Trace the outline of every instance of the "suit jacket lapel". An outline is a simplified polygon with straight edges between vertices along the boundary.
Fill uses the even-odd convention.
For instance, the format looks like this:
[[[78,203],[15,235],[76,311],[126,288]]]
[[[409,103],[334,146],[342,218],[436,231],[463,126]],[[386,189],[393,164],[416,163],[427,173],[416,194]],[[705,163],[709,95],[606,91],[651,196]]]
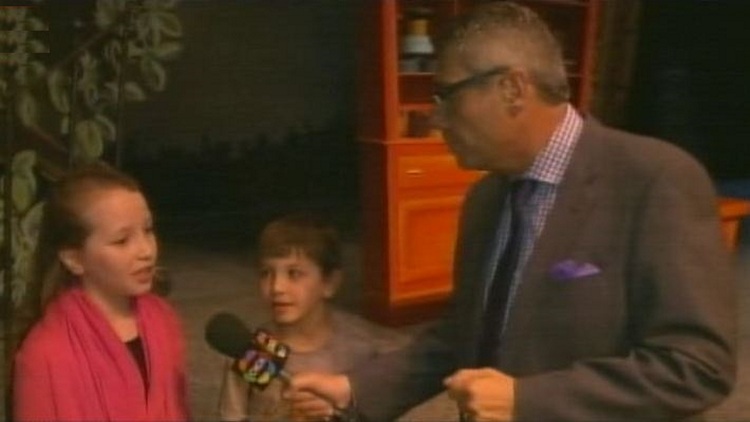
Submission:
[[[474,366],[476,361],[477,343],[481,330],[483,310],[484,293],[490,279],[492,266],[491,260],[495,246],[497,229],[500,219],[502,200],[508,191],[503,178],[491,173],[476,186],[465,208],[462,218],[462,234],[457,250],[461,257],[455,261],[461,265],[456,269],[455,279],[459,284],[456,293],[456,320],[462,322],[457,325],[459,344],[464,345],[463,366]]]
[[[584,227],[589,214],[596,205],[598,178],[597,166],[598,148],[595,137],[591,132],[593,123],[587,120],[584,125],[582,134],[576,145],[571,161],[559,187],[553,208],[548,215],[544,226],[524,269],[522,279],[515,296],[503,340],[503,362],[513,362],[518,358],[522,360],[523,356],[514,356],[514,345],[521,336],[534,336],[534,328],[529,318],[533,312],[546,312],[540,308],[540,295],[547,285],[549,269],[558,261],[567,257],[571,250],[575,250],[581,228]]]

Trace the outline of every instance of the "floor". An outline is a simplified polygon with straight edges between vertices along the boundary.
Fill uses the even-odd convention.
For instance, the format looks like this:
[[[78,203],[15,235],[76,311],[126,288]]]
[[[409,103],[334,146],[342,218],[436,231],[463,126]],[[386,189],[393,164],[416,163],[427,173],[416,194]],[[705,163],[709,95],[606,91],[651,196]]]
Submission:
[[[221,373],[221,357],[209,348],[203,340],[204,324],[213,313],[220,311],[228,311],[244,317],[250,326],[255,325],[265,317],[258,310],[262,308],[253,286],[253,277],[249,262],[249,253],[237,249],[218,251],[207,251],[179,244],[165,244],[163,248],[164,262],[174,281],[174,288],[170,296],[184,319],[188,338],[190,342],[190,359],[189,363],[191,404],[196,421],[216,420],[216,406]],[[737,387],[730,398],[709,413],[709,421],[735,421],[750,420],[750,241],[747,245],[742,245],[737,253],[737,263],[740,275],[739,286],[741,309],[740,353],[741,357]],[[457,419],[454,406],[444,395],[440,395],[403,416],[401,421],[449,421]],[[358,275],[351,272],[339,300],[341,307],[357,310]],[[356,243],[347,243],[347,254],[348,268],[358,268],[358,249]]]

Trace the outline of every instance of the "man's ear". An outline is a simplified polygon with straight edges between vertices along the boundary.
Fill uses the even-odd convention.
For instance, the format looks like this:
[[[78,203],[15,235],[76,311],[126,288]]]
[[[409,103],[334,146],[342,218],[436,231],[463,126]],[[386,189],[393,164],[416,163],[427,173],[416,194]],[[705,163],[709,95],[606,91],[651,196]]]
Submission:
[[[338,269],[335,269],[326,276],[325,283],[324,297],[328,299],[332,298],[336,294],[341,284],[343,277],[342,271]]]
[[[500,77],[498,83],[498,88],[500,99],[504,105],[508,113],[512,116],[517,116],[523,110],[526,105],[530,90],[527,75],[524,71],[515,69]]]
[[[62,264],[68,271],[74,275],[79,276],[83,275],[84,269],[80,256],[80,250],[73,248],[68,248],[58,251],[58,258]]]
[[[499,79],[500,93],[504,102],[508,105],[517,107],[522,105],[528,93],[528,81],[527,74],[522,71],[513,69],[509,71]]]

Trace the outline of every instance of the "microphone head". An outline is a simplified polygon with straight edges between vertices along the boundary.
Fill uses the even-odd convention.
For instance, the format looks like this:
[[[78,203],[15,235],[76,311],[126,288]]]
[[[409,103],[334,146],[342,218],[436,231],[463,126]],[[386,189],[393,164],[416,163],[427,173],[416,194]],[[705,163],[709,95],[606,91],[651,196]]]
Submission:
[[[227,312],[220,312],[212,317],[208,322],[205,329],[205,339],[212,348],[222,354],[237,359],[242,358],[246,351],[252,347],[253,339],[253,334],[249,328],[237,317]]]
[[[276,377],[288,382],[289,376],[283,369],[290,352],[289,347],[275,338],[269,333],[261,329],[251,332],[247,326],[237,317],[223,311],[213,316],[206,325],[205,334],[205,339],[212,348],[222,354],[233,358],[232,368],[237,373],[247,382],[262,390]]]

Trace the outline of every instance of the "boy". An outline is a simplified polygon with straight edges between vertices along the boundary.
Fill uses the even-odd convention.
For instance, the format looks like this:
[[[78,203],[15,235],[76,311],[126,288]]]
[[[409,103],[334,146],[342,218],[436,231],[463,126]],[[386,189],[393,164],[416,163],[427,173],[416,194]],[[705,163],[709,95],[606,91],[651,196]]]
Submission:
[[[291,215],[277,219],[266,226],[260,236],[256,261],[261,295],[270,308],[271,320],[263,327],[292,349],[285,368],[289,372],[316,370],[334,373],[344,372],[381,354],[401,346],[405,343],[406,337],[370,323],[359,317],[334,308],[329,302],[334,296],[342,280],[342,249],[338,235],[332,227],[309,215]],[[263,390],[252,389],[231,367],[232,362],[227,362],[220,398],[219,410],[221,419],[227,421],[260,421],[289,420],[288,408],[281,398],[282,382],[273,382]]]

